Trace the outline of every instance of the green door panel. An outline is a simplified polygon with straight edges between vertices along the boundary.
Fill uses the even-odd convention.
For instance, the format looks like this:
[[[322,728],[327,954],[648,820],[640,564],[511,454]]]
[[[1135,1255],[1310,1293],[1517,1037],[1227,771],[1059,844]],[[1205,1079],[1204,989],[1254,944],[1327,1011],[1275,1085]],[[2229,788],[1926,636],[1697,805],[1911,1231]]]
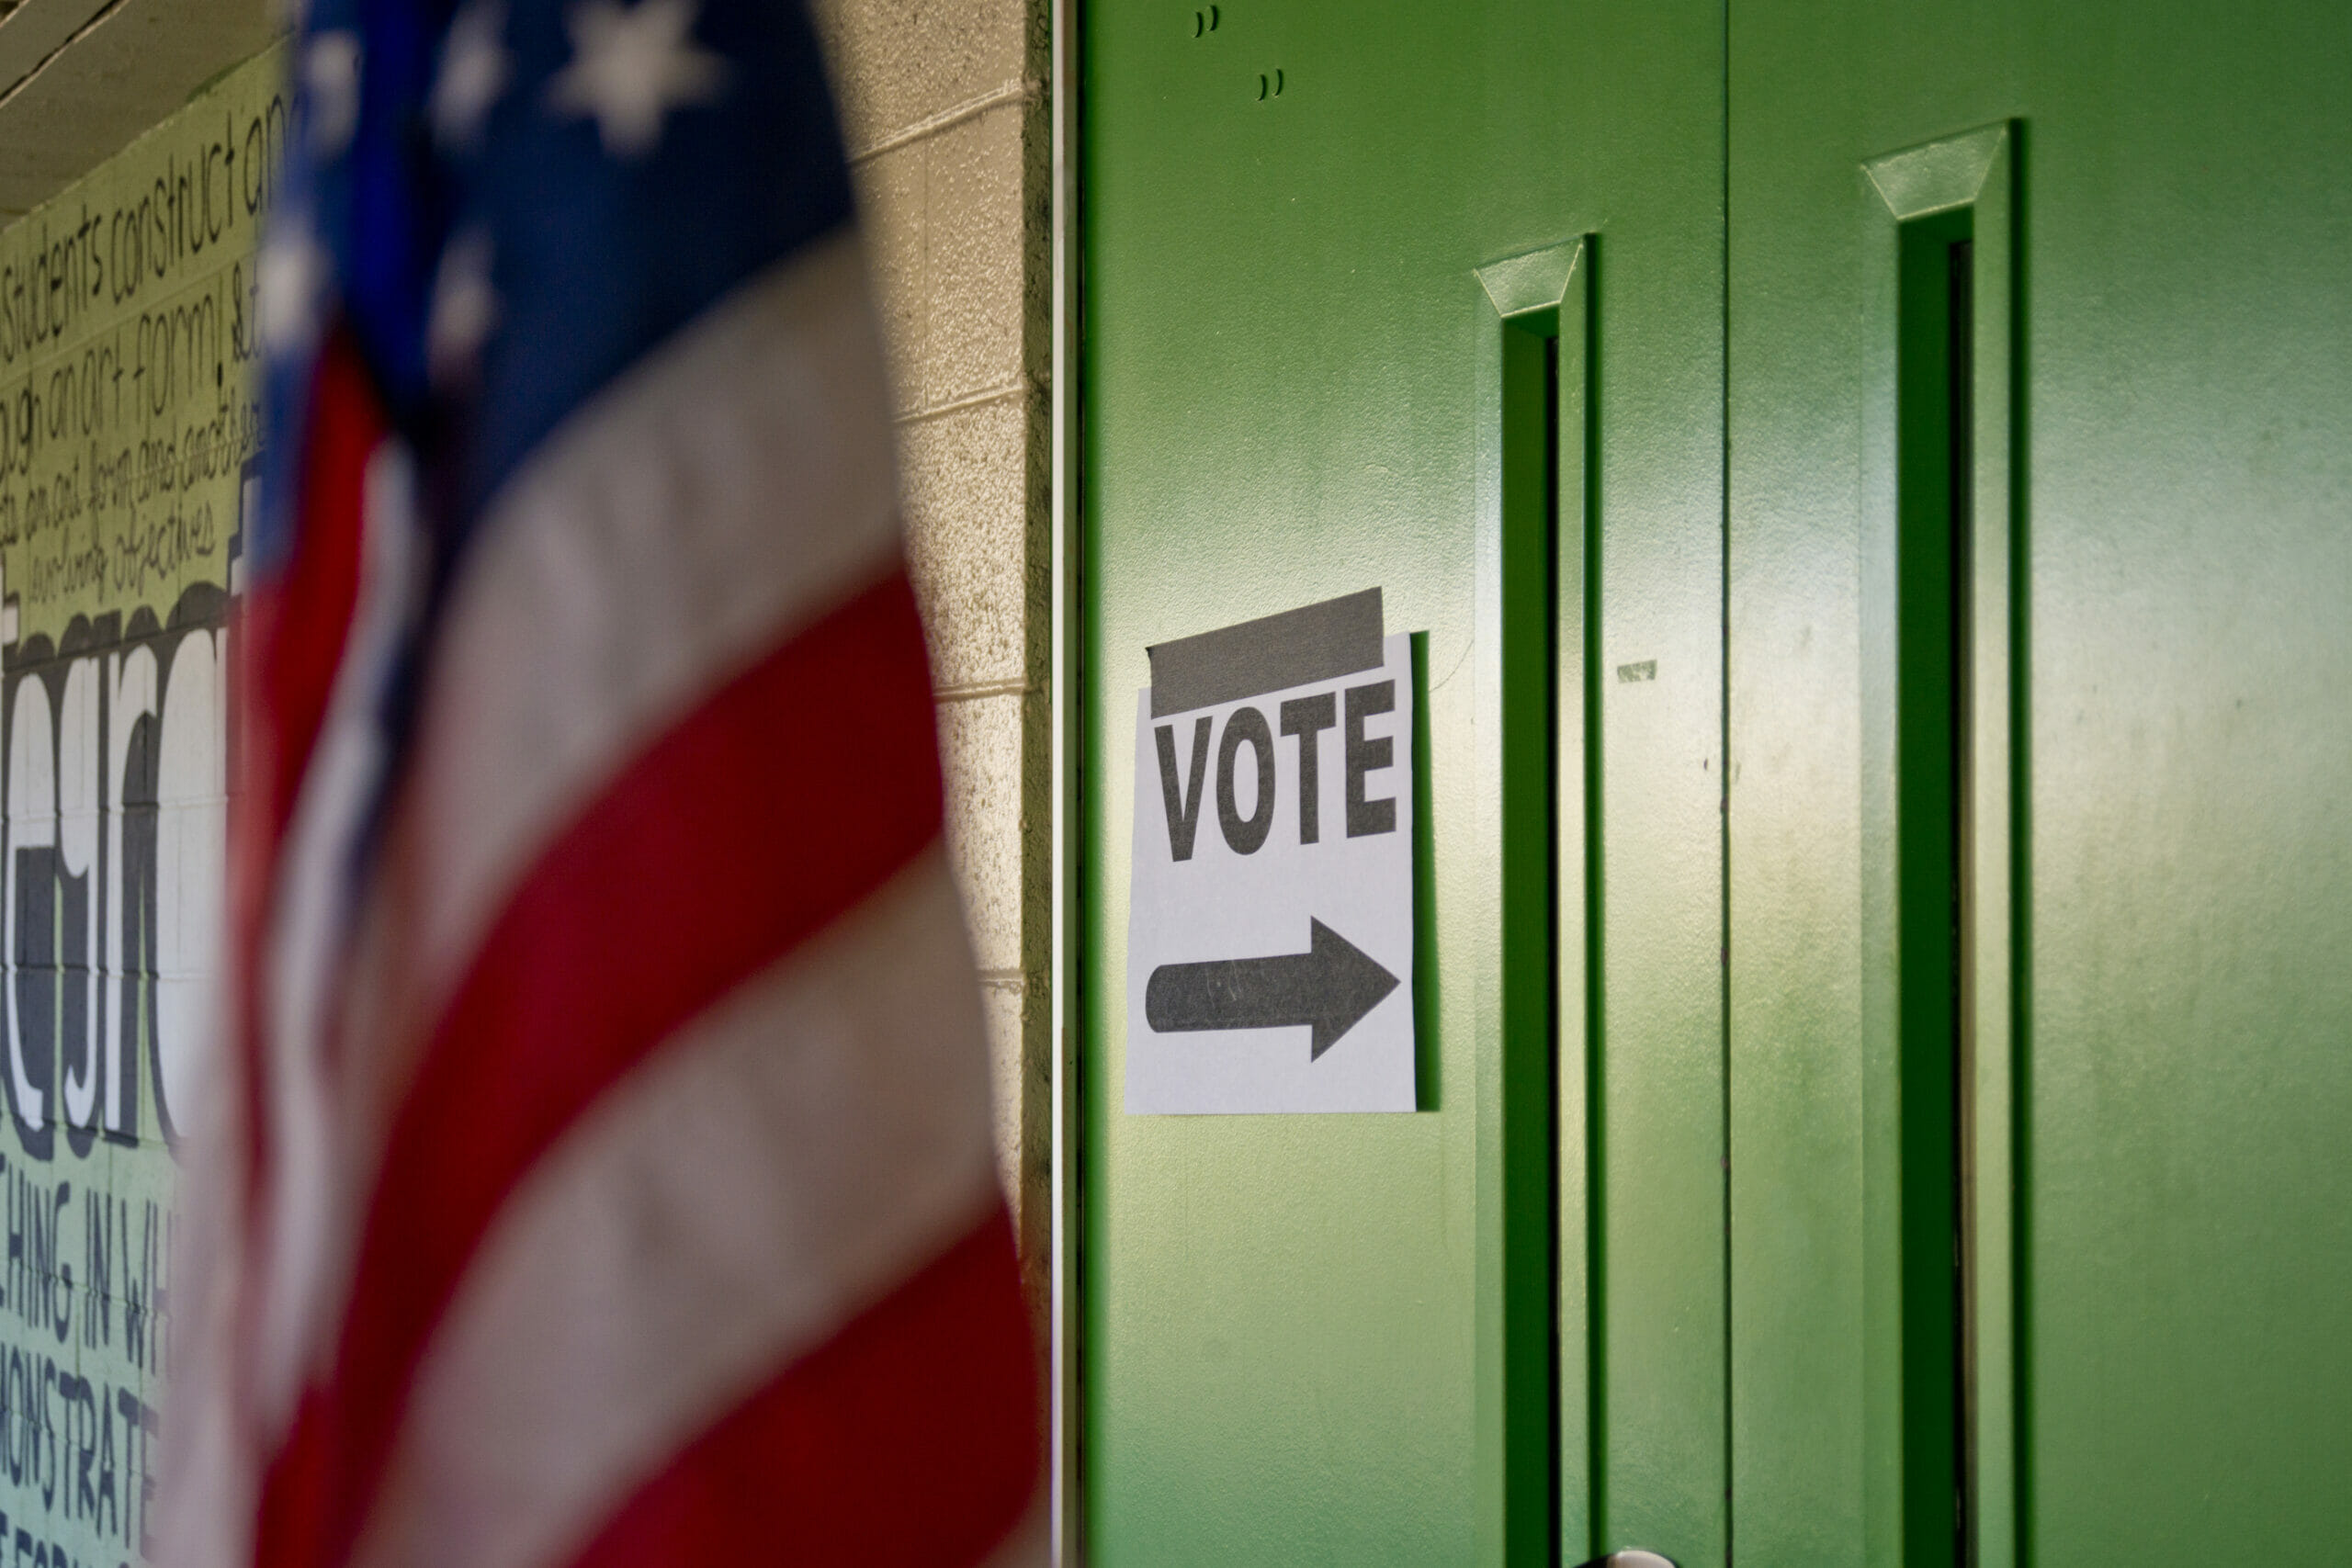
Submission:
[[[2335,1562],[2352,1529],[2351,1168],[2336,1151],[2352,1111],[2352,812],[2346,584],[2352,584],[2352,193],[2339,175],[2352,151],[2352,29],[2331,4],[1776,5],[1730,7],[1728,389],[1733,1461],[1740,1560],[1791,1564],[1952,1562],[1918,1468],[1953,1427],[1906,1335],[1921,1320],[1916,1113],[1937,1086],[1916,1070],[1912,808],[1927,781],[1905,724],[1940,699],[1910,654],[1917,354],[1905,249],[1939,222],[1973,231],[1972,672],[1973,938],[1972,1100],[1975,1561],[1984,1563]],[[1982,185],[1906,205],[1906,178],[1943,179],[1975,128]]]
[[[2352,1534],[2352,1167],[2336,1151],[2352,1116],[2352,627],[2351,25],[2320,0],[1777,4],[1103,0],[1083,14],[1079,1341],[1087,1561],[1100,1564],[1567,1563],[1616,1546],[1791,1568],[2335,1561]],[[1376,584],[1390,629],[1416,633],[1420,1111],[1396,1115],[1131,1118],[1121,1110],[1134,708],[1148,645]]]
[[[1645,1544],[1690,1563],[1719,1560],[1725,1547],[1721,807],[1722,19],[1713,6],[1610,4],[1582,14],[1518,4],[1428,6],[1241,1],[1090,6],[1083,38],[1085,660],[1081,1092],[1083,1506],[1091,1562],[1106,1564],[1550,1562],[1559,1529],[1575,1562],[1599,1544]],[[1396,1116],[1126,1117],[1120,1108],[1133,714],[1148,644],[1376,584],[1391,627],[1421,634],[1421,1111]],[[1535,514],[1532,549],[1504,549],[1505,326],[1477,275],[1481,265],[1589,235],[1591,470]],[[1546,813],[1500,813],[1507,695],[1549,680],[1543,639],[1505,638],[1503,571],[1544,570],[1547,526],[1575,570],[1547,592],[1596,671],[1645,666],[1648,679],[1589,681],[1597,750],[1551,757],[1575,853],[1600,867],[1590,943],[1581,906],[1504,909],[1505,865],[1552,852]],[[1598,993],[1507,1013],[1505,950],[1600,957]],[[1559,1130],[1571,1156],[1550,1190],[1554,1078],[1582,1122]],[[1595,1293],[1569,1303],[1556,1353],[1545,1317],[1552,1272]],[[1594,1206],[1555,1260],[1554,1215],[1582,1210],[1589,1173]],[[1578,740],[1567,723],[1533,753]]]

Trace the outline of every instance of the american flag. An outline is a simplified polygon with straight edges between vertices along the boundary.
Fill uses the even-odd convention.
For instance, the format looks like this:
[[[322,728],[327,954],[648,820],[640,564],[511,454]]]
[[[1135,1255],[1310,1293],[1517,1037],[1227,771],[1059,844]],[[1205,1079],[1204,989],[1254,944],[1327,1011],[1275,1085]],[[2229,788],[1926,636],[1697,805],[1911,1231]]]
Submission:
[[[990,1147],[982,1026],[960,909],[941,849],[942,795],[924,647],[901,556],[886,388],[842,151],[814,34],[793,0],[311,0],[293,44],[296,141],[256,272],[271,427],[262,513],[247,539],[231,904],[241,955],[231,1059],[200,1131],[158,1550],[171,1563],[546,1568],[568,1563],[972,1564],[1025,1554],[1039,1471],[1033,1355]]]

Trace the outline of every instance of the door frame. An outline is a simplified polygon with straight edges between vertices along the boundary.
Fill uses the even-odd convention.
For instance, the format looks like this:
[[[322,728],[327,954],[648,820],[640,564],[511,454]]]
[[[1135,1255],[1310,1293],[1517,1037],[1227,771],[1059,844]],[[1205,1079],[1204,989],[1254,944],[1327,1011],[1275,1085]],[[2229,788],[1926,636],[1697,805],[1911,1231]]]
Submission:
[[[1046,1491],[1048,1562],[1056,1568],[1072,1568],[1083,1561],[1076,1248],[1079,1233],[1077,942],[1082,821],[1079,797],[1080,640],[1081,454],[1079,386],[1080,304],[1078,155],[1079,0],[1049,0],[1047,104],[1050,127],[1048,209],[1050,259],[1049,673],[1049,984],[1053,1066],[1051,1084],[1049,1329],[1046,1373],[1047,1437]]]

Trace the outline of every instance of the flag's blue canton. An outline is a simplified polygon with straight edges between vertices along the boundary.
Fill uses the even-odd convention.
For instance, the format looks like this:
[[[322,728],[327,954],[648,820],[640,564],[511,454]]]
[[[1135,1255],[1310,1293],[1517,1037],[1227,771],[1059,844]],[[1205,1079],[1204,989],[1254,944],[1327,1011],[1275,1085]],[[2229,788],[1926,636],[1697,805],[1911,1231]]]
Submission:
[[[559,118],[547,110],[548,83],[574,52],[555,3],[532,0],[513,11],[514,86],[492,112],[467,211],[487,220],[498,260],[492,276],[505,314],[484,355],[479,447],[469,493],[482,498],[569,410],[738,283],[849,220],[853,193],[817,43],[798,0],[709,0],[695,19],[694,39],[721,61],[726,74],[710,104],[682,106],[666,115],[656,147],[638,158],[608,152],[592,118]]]
[[[313,0],[296,47],[297,138],[279,196],[275,245],[315,238],[325,270],[319,319],[296,347],[280,335],[269,379],[275,479],[263,533],[247,545],[260,571],[284,558],[311,367],[322,330],[340,321],[362,350],[387,412],[421,457],[439,571],[447,572],[486,500],[565,416],[733,287],[849,220],[853,196],[817,40],[797,0]],[[452,377],[435,338],[466,265],[481,264],[462,372]],[[474,46],[471,76],[452,92],[452,32]],[[356,60],[356,106],[337,100],[343,59]],[[452,131],[450,102],[474,110]],[[625,34],[628,48],[597,51]]]
[[[430,94],[443,5],[361,3],[357,0],[322,0],[312,8],[311,40],[324,33],[358,41],[359,94],[356,126],[343,157],[323,159],[315,168],[319,232],[330,254],[346,317],[397,423],[413,426],[426,391],[422,354],[435,265],[446,233],[452,183],[426,138],[415,134],[413,108]],[[323,104],[308,102],[308,141],[315,141]]]

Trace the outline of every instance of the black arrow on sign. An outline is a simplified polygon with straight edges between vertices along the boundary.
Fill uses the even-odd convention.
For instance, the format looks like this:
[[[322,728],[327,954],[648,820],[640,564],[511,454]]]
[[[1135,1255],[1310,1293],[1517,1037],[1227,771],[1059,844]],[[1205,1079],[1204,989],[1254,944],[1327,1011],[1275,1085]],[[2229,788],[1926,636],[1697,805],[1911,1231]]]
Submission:
[[[1145,1001],[1147,1022],[1155,1032],[1165,1032],[1306,1026],[1312,1030],[1310,1060],[1317,1059],[1399,985],[1398,978],[1319,920],[1310,919],[1310,950],[1303,953],[1157,966],[1148,981]]]

